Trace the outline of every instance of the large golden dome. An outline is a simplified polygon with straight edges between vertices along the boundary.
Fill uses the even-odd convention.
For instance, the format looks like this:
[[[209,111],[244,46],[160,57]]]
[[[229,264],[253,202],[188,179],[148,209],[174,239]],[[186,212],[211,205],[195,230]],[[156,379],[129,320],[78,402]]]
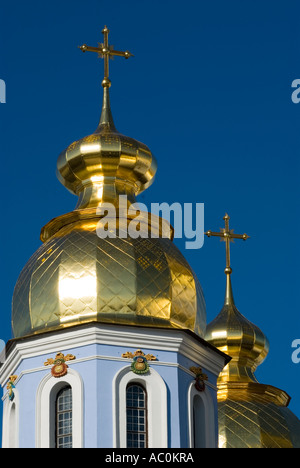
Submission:
[[[41,246],[29,261],[21,273],[14,291],[12,322],[15,337],[61,328],[75,324],[94,321],[155,327],[188,328],[202,337],[205,332],[206,319],[205,305],[201,288],[196,277],[180,252],[170,239],[132,238],[122,238],[102,239],[97,236],[96,229],[98,219],[81,221],[64,227]]]
[[[147,146],[118,132],[113,122],[109,100],[110,80],[106,76],[103,82],[103,106],[99,125],[94,133],[73,143],[59,156],[57,166],[58,178],[67,188],[78,196],[79,200],[75,210],[51,220],[42,230],[41,239],[44,243],[31,258],[21,273],[16,285],[13,297],[12,321],[14,336],[19,337],[62,328],[80,323],[96,321],[122,324],[189,329],[203,337],[205,332],[206,314],[202,290],[197,278],[180,252],[172,242],[173,232],[169,224],[159,218],[156,236],[151,238],[152,217],[145,213],[142,231],[147,234],[136,238],[131,235],[124,236],[122,229],[132,221],[133,216],[120,210],[120,196],[126,197],[126,208],[134,205],[136,195],[152,183],[156,170],[156,160]],[[116,236],[103,238],[98,235],[97,227],[104,214],[99,208],[105,208],[108,203],[116,208],[117,225]],[[166,223],[169,229],[163,229]]]

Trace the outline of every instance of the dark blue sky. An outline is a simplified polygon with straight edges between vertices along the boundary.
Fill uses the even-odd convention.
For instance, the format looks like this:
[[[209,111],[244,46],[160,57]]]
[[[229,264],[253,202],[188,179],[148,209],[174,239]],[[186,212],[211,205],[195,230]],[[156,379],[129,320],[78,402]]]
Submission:
[[[237,241],[232,246],[233,287],[236,304],[240,312],[264,331],[270,342],[270,354],[256,372],[258,381],[284,389],[292,398],[290,407],[300,418],[300,365],[292,362],[292,341],[300,338],[299,285],[299,186],[300,104],[291,102],[292,80],[300,78],[300,6],[298,1],[237,1],[168,0],[134,1],[71,0],[46,2],[17,0],[1,6],[0,55],[0,79],[6,80],[7,104],[0,104],[2,189],[1,270],[1,304],[0,339],[11,339],[11,301],[14,285],[22,268],[40,244],[39,236],[41,227],[54,217],[74,209],[77,200],[55,179],[56,161],[60,152],[72,142],[93,132],[97,126],[101,111],[103,63],[93,54],[84,54],[76,47],[84,43],[95,46],[102,41],[101,29],[106,23],[111,31],[110,42],[118,49],[131,51],[135,56],[128,61],[118,58],[111,62],[111,105],[116,126],[120,132],[146,143],[158,159],[158,170],[155,183],[137,199],[149,205],[153,202],[205,203],[205,229],[220,230],[225,212],[229,212],[231,225],[237,233],[247,233],[251,238],[246,242]],[[217,239],[206,239],[202,249],[187,251],[180,239],[176,242],[197,274],[205,293],[208,323],[218,314],[223,304],[225,285],[225,248]]]

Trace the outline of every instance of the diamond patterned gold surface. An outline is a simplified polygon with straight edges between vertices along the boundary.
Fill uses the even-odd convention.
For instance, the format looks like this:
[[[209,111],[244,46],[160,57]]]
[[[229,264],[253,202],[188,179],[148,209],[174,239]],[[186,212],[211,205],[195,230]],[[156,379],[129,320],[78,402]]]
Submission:
[[[206,321],[205,305],[201,287],[196,277],[181,253],[169,239],[133,238],[112,238],[102,239],[97,236],[94,223],[79,222],[65,227],[38,249],[22,271],[16,285],[13,300],[12,324],[15,337],[42,332],[48,329],[56,329],[79,323],[96,320],[105,322],[190,329],[202,337],[205,331]]]
[[[267,355],[269,348],[269,343],[263,332],[240,313],[234,303],[231,284],[230,275],[226,276],[226,290],[224,306],[218,316],[207,326],[206,335],[206,340],[231,357],[231,361],[227,364],[218,377],[218,413],[219,435],[219,448],[300,448],[300,421],[287,407],[291,398],[284,391],[272,386],[258,383],[254,373],[257,366],[261,364]]]
[[[252,395],[243,392],[243,396],[235,400],[234,395],[229,395],[226,401],[220,402],[218,406],[219,428],[219,448],[300,448],[300,427],[299,420],[288,408],[265,401],[265,398],[256,398],[255,402]]]

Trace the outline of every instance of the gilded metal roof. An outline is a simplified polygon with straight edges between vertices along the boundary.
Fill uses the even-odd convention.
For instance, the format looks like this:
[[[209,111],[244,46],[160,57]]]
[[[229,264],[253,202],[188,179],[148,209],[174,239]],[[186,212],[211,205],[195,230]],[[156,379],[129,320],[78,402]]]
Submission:
[[[232,292],[230,275],[226,275],[226,286],[225,303],[220,313],[212,322],[208,324],[205,339],[232,358],[220,374],[218,380],[218,414],[219,448],[290,448],[295,447],[300,448],[300,421],[287,407],[291,398],[284,391],[272,386],[259,383],[256,378],[254,372],[257,366],[261,364],[267,355],[269,348],[268,340],[260,329],[248,320],[240,313],[235,305]]]
[[[122,238],[102,239],[97,236],[96,229],[97,220],[88,222],[81,221],[66,226],[41,246],[28,262],[21,273],[16,285],[13,298],[12,324],[15,337],[23,336],[95,320],[103,322],[190,329],[201,337],[205,334],[206,318],[205,302],[200,284],[183,256],[170,239],[136,238]]]
[[[225,215],[225,229],[221,229],[221,233],[207,232],[208,237],[213,235],[225,238],[226,244],[226,288],[224,304],[220,312],[214,320],[207,325],[205,339],[221,351],[229,355],[231,359],[219,375],[218,382],[218,414],[219,448],[285,448],[300,447],[300,421],[287,407],[291,398],[284,391],[272,386],[259,383],[256,378],[254,373],[256,369],[265,359],[269,350],[269,343],[265,335],[259,328],[240,313],[235,304],[232,291],[229,241],[233,238],[248,239],[247,235],[234,235],[233,231],[229,230],[229,216]]]
[[[12,324],[15,337],[66,327],[78,323],[92,321],[149,326],[161,326],[191,330],[200,336],[204,336],[206,323],[205,303],[199,282],[181,253],[172,242],[172,228],[166,237],[161,235],[162,219],[157,226],[158,238],[149,235],[150,218],[146,212],[143,234],[135,239],[133,235],[102,238],[98,235],[97,224],[103,215],[99,214],[99,208],[106,208],[108,203],[117,209],[116,216],[119,230],[121,218],[128,225],[133,216],[121,210],[121,195],[126,198],[126,209],[135,202],[135,196],[151,184],[156,172],[156,160],[147,146],[118,132],[114,124],[110,107],[109,90],[111,83],[108,74],[109,59],[116,55],[127,58],[132,55],[127,51],[121,53],[108,44],[108,29],[104,27],[104,43],[97,48],[83,46],[80,50],[96,52],[104,59],[103,102],[100,123],[94,133],[71,144],[59,156],[57,166],[58,179],[79,198],[76,209],[49,222],[42,230],[41,239],[44,243],[31,258],[21,273],[15,288],[13,299]]]
[[[277,389],[273,387],[260,384],[255,384],[260,387],[256,389],[239,389],[228,391],[226,399],[218,401],[219,438],[219,448],[300,448],[300,420],[282,403],[273,401],[272,395]]]

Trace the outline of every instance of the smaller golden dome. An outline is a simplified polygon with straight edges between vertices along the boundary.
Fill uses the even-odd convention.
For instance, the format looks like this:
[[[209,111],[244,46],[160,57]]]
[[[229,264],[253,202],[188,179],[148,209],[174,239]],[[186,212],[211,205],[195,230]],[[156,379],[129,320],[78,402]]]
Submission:
[[[147,146],[134,139],[120,134],[115,128],[110,107],[109,90],[111,83],[109,76],[109,60],[115,56],[123,57],[127,59],[133,55],[128,50],[124,51],[115,50],[108,42],[109,30],[106,25],[102,31],[105,41],[97,47],[90,47],[85,44],[79,47],[83,52],[94,52],[104,59],[104,77],[102,81],[103,93],[103,100],[102,111],[99,125],[93,134],[74,142],[60,154],[57,164],[57,174],[58,178],[64,186],[79,197],[76,209],[94,208],[103,203],[110,203],[118,206],[119,195],[127,195],[129,205],[135,201],[135,196],[140,193],[152,183],[157,169],[156,160]]]
[[[300,448],[300,422],[296,415],[287,407],[290,399],[285,392],[269,385],[265,385],[257,383],[248,384],[244,384],[244,388],[241,383],[236,385],[235,389],[232,383],[227,389],[226,398],[220,398],[218,393],[219,448]]]
[[[232,358],[218,378],[218,394],[219,448],[300,448],[300,421],[287,407],[291,399],[286,392],[273,386],[259,383],[254,375],[255,368],[264,361],[269,349],[268,340],[260,329],[248,320],[239,312],[234,303],[230,277],[227,273],[227,280],[225,302],[220,314],[212,322],[208,324],[205,339]]]
[[[240,313],[235,305],[233,297],[230,274],[226,274],[226,292],[224,305],[220,313],[212,322],[207,325],[206,336],[206,340],[225,353],[229,355],[232,359],[224,369],[219,377],[219,382],[232,381],[257,382],[254,372],[258,365],[262,363],[269,351],[269,343],[263,332]]]
[[[205,339],[221,351],[229,355],[231,359],[220,374],[218,380],[218,418],[219,448],[300,448],[300,421],[287,407],[291,398],[284,391],[272,386],[259,383],[254,374],[255,369],[263,362],[269,352],[269,343],[263,332],[240,313],[235,305],[232,291],[229,241],[234,238],[246,240],[249,236],[235,234],[229,228],[229,217],[226,213],[225,218],[225,228],[219,233],[208,231],[206,235],[224,238],[226,245],[226,291],[224,304],[220,313],[212,322],[207,325]]]
[[[134,139],[121,134],[116,130],[111,113],[109,99],[109,87],[104,87],[102,112],[99,125],[94,133],[70,144],[60,155],[57,162],[57,176],[61,183],[70,191],[80,197],[76,209],[96,207],[101,203],[108,202],[118,206],[118,195],[126,195],[129,203],[134,203],[136,195],[140,193],[152,184],[157,168],[156,159],[146,145]]]

